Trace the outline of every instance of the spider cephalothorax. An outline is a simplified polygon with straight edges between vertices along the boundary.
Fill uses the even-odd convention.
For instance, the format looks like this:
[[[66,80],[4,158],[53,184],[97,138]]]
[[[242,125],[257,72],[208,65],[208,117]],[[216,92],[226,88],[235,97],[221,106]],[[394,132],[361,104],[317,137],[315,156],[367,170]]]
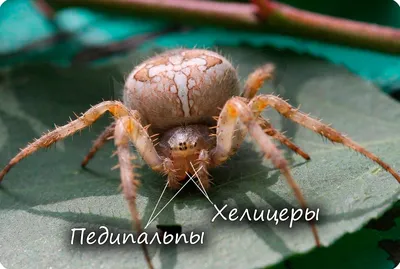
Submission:
[[[212,51],[196,49],[179,49],[166,52],[151,58],[134,68],[126,79],[123,103],[118,101],[105,101],[92,107],[76,119],[44,135],[20,151],[6,166],[0,173],[0,181],[11,168],[22,159],[36,151],[91,125],[103,114],[108,111],[112,114],[115,120],[99,137],[82,163],[84,167],[99,148],[110,138],[114,138],[118,156],[123,191],[137,230],[141,232],[141,226],[136,207],[136,191],[140,183],[135,175],[129,143],[132,142],[143,159],[153,170],[165,174],[170,187],[177,188],[186,175],[194,173],[194,169],[201,168],[196,174],[201,185],[205,189],[210,187],[209,168],[221,165],[236,151],[248,133],[261,149],[265,158],[269,159],[283,174],[303,208],[307,207],[305,200],[298,186],[292,177],[286,160],[270,138],[276,139],[307,160],[309,156],[281,133],[274,129],[267,119],[263,118],[261,114],[267,107],[271,107],[287,118],[325,137],[333,142],[342,144],[364,155],[377,163],[394,176],[400,184],[400,176],[394,170],[375,155],[329,126],[301,112],[279,97],[272,95],[256,94],[265,80],[273,77],[274,65],[267,64],[255,70],[248,78],[241,96],[236,70],[226,58]],[[311,223],[312,231],[317,245],[321,244],[315,225]],[[149,267],[153,268],[145,245],[142,245]],[[159,139],[158,143],[154,145],[155,139]]]
[[[201,160],[207,161],[208,150],[215,146],[215,140],[213,136],[210,136],[211,131],[207,125],[203,124],[204,125],[189,125],[176,127],[168,131],[163,134],[158,145],[160,155],[170,160],[173,168],[171,168],[177,172],[169,174],[168,182],[169,181],[171,187],[176,188],[180,186],[179,181],[186,177],[186,171],[193,176],[195,168],[197,170]],[[203,180],[204,184],[208,187],[207,178],[208,180],[208,175],[204,173],[205,178]]]

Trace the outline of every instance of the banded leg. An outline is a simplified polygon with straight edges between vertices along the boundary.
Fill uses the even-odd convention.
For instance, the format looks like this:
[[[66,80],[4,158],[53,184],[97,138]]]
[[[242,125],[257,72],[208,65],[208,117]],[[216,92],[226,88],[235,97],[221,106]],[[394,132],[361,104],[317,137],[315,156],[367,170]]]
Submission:
[[[244,90],[241,96],[246,98],[250,100],[250,99],[254,97],[258,91],[263,85],[266,80],[269,80],[273,78],[275,70],[275,66],[272,64],[266,64],[258,68],[249,75],[245,84]]]
[[[270,136],[275,139],[279,140],[282,144],[286,146],[297,154],[304,158],[306,160],[310,160],[310,156],[305,152],[298,146],[292,142],[285,136],[274,128],[269,121],[260,116],[260,124],[266,134]]]
[[[115,126],[115,121],[108,126],[106,128],[98,137],[93,143],[92,147],[89,152],[84,159],[81,164],[82,167],[86,167],[88,163],[94,156],[99,149],[107,143],[114,134]]]
[[[71,135],[80,130],[81,130],[95,122],[97,119],[107,111],[111,112],[115,117],[117,117],[129,115],[129,111],[121,102],[115,101],[106,101],[96,105],[91,108],[86,112],[76,119],[63,126],[59,127],[52,131],[45,134],[41,137],[33,142],[29,144],[16,155],[0,173],[0,182],[7,172],[16,164],[21,160],[26,157],[30,155],[39,149],[42,148],[48,147],[52,144],[66,137]]]
[[[252,73],[249,76],[246,82],[244,90],[242,97],[244,97],[248,100],[252,99],[263,85],[265,81],[270,79],[274,77],[275,68],[273,64],[267,64],[257,69]],[[306,160],[310,160],[310,156],[306,153],[299,147],[292,142],[280,132],[273,128],[271,124],[265,119],[260,117],[263,124],[262,126],[268,135],[278,140],[283,144],[296,153],[301,156]]]
[[[275,70],[275,66],[269,63],[262,66],[256,69],[249,75],[245,84],[244,89],[241,95],[243,97],[243,101],[247,102],[251,100],[257,93],[263,85],[266,80],[273,78]],[[239,122],[238,123],[235,128],[236,130],[233,139],[232,154],[236,152],[239,148],[245,138],[247,134],[247,131],[245,127],[243,128]]]
[[[298,146],[292,142],[283,134],[274,128],[268,120],[264,118],[260,115],[257,120],[262,128],[266,134],[277,140],[282,144],[286,146],[291,150],[302,157],[306,160],[310,160],[310,156],[305,152]],[[232,153],[236,152],[242,143],[244,139],[247,134],[247,130],[241,126],[238,121],[235,128],[235,132],[233,138]],[[257,115],[254,116],[257,118]]]
[[[42,148],[48,147],[52,144],[83,129],[92,124],[103,114],[108,111],[116,118],[130,115],[132,117],[132,121],[136,121],[136,126],[140,126],[140,129],[135,129],[133,133],[137,141],[136,145],[147,163],[155,170],[159,170],[161,167],[161,160],[155,150],[150,138],[142,126],[138,124],[136,119],[135,112],[128,109],[119,101],[105,101],[92,107],[76,119],[63,126],[58,127],[54,130],[49,132],[25,147],[13,158],[10,161],[0,173],[0,182],[13,166],[23,159]],[[139,133],[145,135],[139,136]],[[145,152],[148,148],[149,152]],[[133,127],[134,123],[130,126]]]
[[[259,95],[252,99],[249,104],[255,114],[259,115],[266,107],[270,106],[285,117],[309,129],[314,132],[318,133],[335,143],[340,143],[362,154],[378,164],[389,173],[400,183],[400,176],[394,169],[384,162],[374,154],[368,151],[358,144],[334,129],[316,119],[313,118],[294,108],[288,103],[279,97],[272,95]]]
[[[286,179],[289,185],[292,189],[296,197],[300,204],[304,209],[307,208],[307,204],[299,187],[293,178],[288,167],[287,162],[280,151],[266,134],[256,120],[249,106],[238,97],[233,97],[224,106],[218,119],[217,130],[217,142],[216,146],[211,153],[211,159],[214,165],[218,165],[227,159],[231,150],[232,144],[232,138],[234,134],[236,120],[239,118],[247,128],[249,133],[263,152],[266,159],[270,159],[275,167],[279,169]],[[310,223],[313,235],[317,246],[320,246],[319,236],[316,227],[314,223]]]
[[[114,136],[115,138],[115,146],[117,147],[117,151],[120,169],[121,184],[124,196],[128,203],[128,205],[131,215],[133,221],[134,229],[135,227],[138,234],[143,232],[141,223],[139,215],[136,204],[136,200],[137,190],[140,184],[139,180],[136,178],[138,177],[134,172],[134,168],[131,161],[132,159],[131,153],[129,147],[129,137],[132,137],[134,130],[130,126],[130,121],[129,117],[124,117],[116,121]],[[147,249],[146,244],[141,244],[145,257],[147,263],[149,268],[154,268],[152,264],[150,256]]]

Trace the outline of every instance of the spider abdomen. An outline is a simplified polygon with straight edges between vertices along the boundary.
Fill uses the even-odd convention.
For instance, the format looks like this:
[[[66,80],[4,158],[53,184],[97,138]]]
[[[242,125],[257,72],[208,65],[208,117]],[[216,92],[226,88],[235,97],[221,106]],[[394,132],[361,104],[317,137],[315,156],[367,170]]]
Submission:
[[[222,108],[227,100],[232,96],[239,95],[240,87],[235,68],[227,59],[215,52],[197,49],[179,49],[168,51],[148,59],[133,69],[126,80],[124,92],[124,103],[131,108],[140,111],[144,121],[152,124],[152,128],[165,130],[178,125],[185,124],[205,123],[210,121],[211,117],[219,114],[218,108]]]

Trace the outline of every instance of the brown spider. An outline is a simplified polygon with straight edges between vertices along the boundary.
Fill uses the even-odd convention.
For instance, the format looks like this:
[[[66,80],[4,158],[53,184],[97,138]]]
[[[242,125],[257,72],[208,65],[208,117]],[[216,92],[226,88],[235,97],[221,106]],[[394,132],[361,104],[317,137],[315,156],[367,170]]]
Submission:
[[[11,168],[21,160],[37,150],[48,146],[91,125],[103,114],[108,111],[116,119],[98,138],[82,163],[84,167],[100,147],[113,136],[117,149],[123,192],[128,204],[132,218],[138,232],[142,231],[140,220],[136,207],[136,194],[139,183],[131,162],[132,156],[129,147],[129,142],[133,143],[145,162],[155,171],[165,173],[170,188],[178,188],[188,173],[193,175],[196,168],[198,180],[205,189],[210,187],[208,169],[221,165],[238,149],[248,132],[265,155],[285,177],[302,207],[307,207],[305,200],[298,186],[292,177],[286,160],[270,138],[275,138],[308,161],[310,156],[272,127],[268,120],[261,117],[261,112],[270,105],[285,117],[325,137],[333,142],[342,144],[364,155],[377,163],[394,176],[400,184],[400,176],[392,168],[373,154],[332,128],[292,107],[289,103],[274,95],[255,95],[262,86],[265,80],[272,78],[274,70],[273,64],[267,64],[257,69],[249,76],[242,94],[240,96],[240,86],[236,70],[226,58],[212,51],[196,49],[178,49],[165,52],[149,59],[133,69],[125,82],[123,102],[115,101],[105,101],[92,107],[76,119],[44,135],[20,151],[0,173],[0,181]],[[312,232],[318,247],[320,243],[315,225],[311,223]],[[143,243],[144,254],[149,267],[153,268],[146,248]],[[159,143],[153,144],[156,135],[160,136]]]

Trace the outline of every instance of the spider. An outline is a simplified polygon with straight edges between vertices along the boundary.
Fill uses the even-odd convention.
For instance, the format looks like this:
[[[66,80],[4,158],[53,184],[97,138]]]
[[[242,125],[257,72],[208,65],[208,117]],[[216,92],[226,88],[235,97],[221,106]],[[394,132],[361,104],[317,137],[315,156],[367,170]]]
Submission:
[[[108,140],[113,139],[117,150],[122,188],[135,227],[138,232],[142,231],[140,219],[136,207],[136,196],[139,180],[131,160],[135,156],[130,152],[129,143],[132,142],[143,159],[153,170],[165,174],[169,188],[177,189],[188,174],[195,175],[205,190],[210,187],[209,169],[221,165],[236,152],[248,134],[261,149],[264,157],[270,160],[275,167],[281,171],[302,207],[306,208],[307,204],[299,187],[292,176],[286,160],[271,138],[277,140],[308,161],[310,156],[272,126],[270,122],[261,115],[264,109],[271,107],[285,117],[325,137],[335,143],[340,143],[364,155],[384,168],[400,183],[400,175],[378,157],[328,125],[303,113],[278,96],[267,94],[256,95],[265,81],[273,78],[275,68],[273,64],[265,64],[250,74],[241,93],[237,71],[227,59],[213,51],[198,49],[174,49],[150,58],[134,68],[126,79],[124,90],[123,101],[104,101],[92,107],[80,116],[61,127],[57,127],[25,147],[13,158],[0,173],[0,182],[14,165],[37,150],[46,147],[91,125],[106,112],[110,112],[115,120],[95,141],[90,151],[82,163],[83,168],[95,154]],[[319,235],[314,223],[310,223],[316,246],[320,245]],[[142,244],[143,251],[149,268],[153,268],[146,246]]]

